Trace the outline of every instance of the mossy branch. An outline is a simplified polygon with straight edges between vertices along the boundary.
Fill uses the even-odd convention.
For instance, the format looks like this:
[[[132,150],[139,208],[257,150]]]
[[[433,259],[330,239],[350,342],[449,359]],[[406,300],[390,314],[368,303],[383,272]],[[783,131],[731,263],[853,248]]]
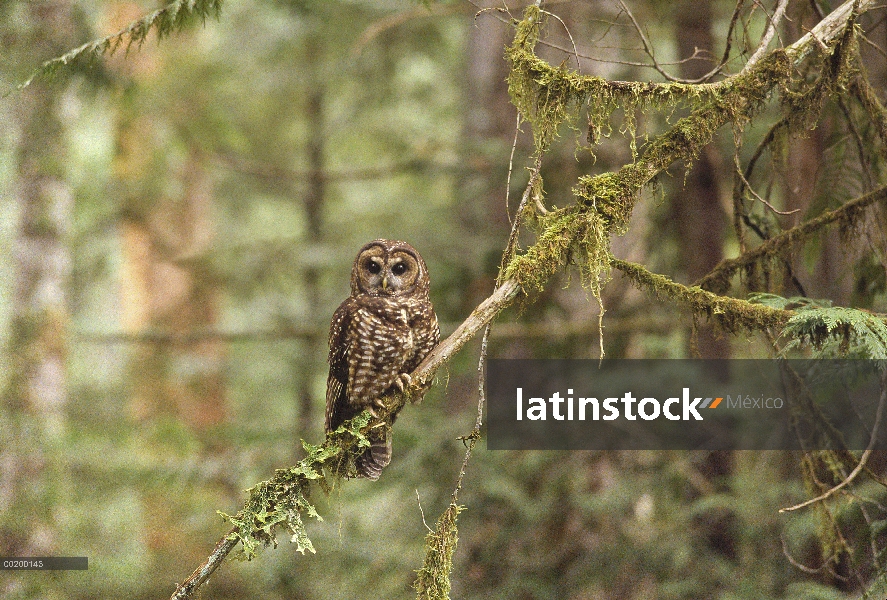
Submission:
[[[843,229],[850,228],[858,223],[859,217],[866,208],[877,203],[887,203],[887,185],[870,193],[850,201],[838,208],[824,213],[817,217],[783,232],[736,258],[722,260],[712,271],[697,281],[693,285],[718,293],[724,293],[729,287],[731,277],[740,269],[749,268],[762,260],[778,258],[785,251],[801,243],[827,225],[839,223]]]
[[[46,61],[30,75],[28,79],[15,88],[19,90],[26,88],[38,77],[50,77],[63,67],[79,59],[94,59],[104,55],[111,55],[122,47],[128,52],[133,45],[141,46],[152,31],[156,32],[159,40],[199,19],[204,21],[209,17],[218,18],[224,0],[175,0],[166,6],[132,22],[118,32],[86,43],[58,57]]]
[[[739,130],[759,111],[776,88],[788,93],[794,66],[801,62],[815,49],[829,48],[832,61],[818,84],[816,100],[823,99],[830,89],[843,86],[848,75],[855,15],[875,6],[874,0],[850,0],[822,20],[813,30],[788,47],[771,51],[742,73],[717,83],[688,86],[681,84],[617,84],[550,65],[533,54],[542,15],[536,7],[528,7],[507,53],[512,63],[509,86],[513,102],[533,128],[538,153],[546,150],[563,122],[574,118],[583,102],[588,105],[590,132],[600,132],[614,107],[624,107],[627,117],[639,106],[692,99],[694,108],[689,115],[650,142],[640,158],[615,172],[580,177],[574,192],[577,198],[576,205],[550,214],[541,221],[541,231],[536,243],[507,267],[506,274],[515,278],[526,288],[541,289],[550,276],[577,256],[582,257],[587,282],[605,282],[609,267],[609,235],[624,232],[640,191],[678,160],[692,161],[720,128],[730,122]],[[788,103],[801,101],[791,96]],[[627,125],[633,137],[633,123]]]
[[[705,316],[728,332],[743,330],[753,331],[774,328],[779,331],[795,313],[791,310],[785,310],[730,297],[718,295],[696,286],[689,287],[675,282],[663,275],[654,273],[638,264],[612,258],[611,265],[622,272],[638,286],[651,292],[657,296],[688,307],[696,314]]]

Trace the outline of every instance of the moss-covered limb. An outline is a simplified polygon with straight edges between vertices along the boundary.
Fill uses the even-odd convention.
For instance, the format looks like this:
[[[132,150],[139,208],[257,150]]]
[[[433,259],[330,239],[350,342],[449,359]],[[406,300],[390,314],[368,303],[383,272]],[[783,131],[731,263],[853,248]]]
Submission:
[[[729,122],[740,128],[760,109],[774,88],[790,79],[792,64],[785,52],[778,50],[772,52],[759,62],[748,74],[728,80],[711,100],[693,111],[647,145],[642,157],[634,163],[623,166],[616,174],[606,173],[601,175],[581,177],[575,192],[580,201],[587,205],[596,204],[602,200],[608,203],[617,202],[625,205],[621,211],[624,216],[620,221],[624,223],[630,214],[636,194],[660,173],[679,160],[692,161],[703,147],[710,143],[719,129]]]
[[[739,129],[753,117],[776,87],[784,91],[786,110],[803,112],[796,125],[818,113],[823,98],[845,83],[852,49],[852,10],[830,14],[808,35],[786,48],[772,51],[761,59],[748,71],[715,84],[689,87],[696,90],[693,111],[647,145],[642,157],[612,173],[581,177],[574,191],[578,199],[577,205],[548,215],[540,221],[542,230],[535,245],[508,265],[505,276],[513,276],[525,287],[539,289],[554,272],[575,257],[588,258],[579,262],[586,280],[594,285],[607,280],[609,269],[608,235],[624,230],[640,191],[658,175],[678,160],[692,160],[713,138],[717,130],[729,122]],[[569,119],[581,102],[588,102],[590,127],[598,127],[618,104],[629,113],[641,102],[654,101],[643,90],[658,90],[660,101],[680,88],[680,84],[669,84],[665,87],[641,84],[626,91],[595,78],[583,76],[563,68],[553,67],[533,54],[533,46],[538,38],[540,11],[529,6],[522,22],[518,24],[514,42],[507,52],[512,63],[509,85],[514,103],[533,127],[538,151],[545,150],[562,122]],[[794,95],[788,93],[794,66],[807,55],[806,45],[830,48],[830,63],[814,86]],[[859,1],[859,11],[870,8],[873,2]]]
[[[524,118],[532,124],[537,151],[545,151],[557,133],[557,129],[564,121],[575,120],[582,104],[587,102],[589,130],[592,138],[599,139],[607,126],[611,113],[618,108],[624,109],[626,125],[633,137],[635,109],[653,106],[672,106],[680,102],[715,98],[719,84],[696,84],[610,81],[600,77],[582,75],[563,66],[554,67],[534,54],[535,45],[538,40],[542,13],[537,6],[528,6],[524,14],[524,19],[518,23],[513,43],[505,52],[512,65],[508,80],[512,101]]]
[[[879,6],[878,0],[847,0],[830,13],[803,36],[786,48],[795,64],[798,64],[818,48],[829,45],[844,33],[847,24],[854,21],[860,15]]]
[[[748,75],[732,81],[729,90],[701,108],[695,110],[649,144],[641,158],[613,172],[581,177],[574,191],[579,200],[577,205],[550,214],[540,221],[542,230],[536,243],[527,253],[515,259],[506,270],[506,276],[514,276],[526,287],[540,289],[550,275],[580,250],[589,260],[578,263],[586,266],[587,281],[598,281],[597,272],[605,280],[609,265],[608,256],[609,234],[622,232],[626,226],[639,192],[658,174],[680,159],[690,160],[712,140],[717,129],[729,122],[742,123],[763,103],[773,86],[789,77],[792,66],[783,52],[772,52]],[[550,112],[543,116],[536,112],[528,116],[544,147],[550,140],[547,126],[561,118],[562,102],[555,111],[547,98],[541,105]],[[512,94],[516,104],[523,101],[522,96]]]
[[[611,265],[621,271],[640,287],[649,290],[655,295],[689,307],[696,314],[703,315],[715,322],[725,330],[730,332],[744,329],[752,331],[773,328],[781,329],[795,313],[790,310],[783,310],[734,298],[718,295],[704,290],[697,286],[688,287],[673,281],[665,276],[651,272],[638,264],[612,258]]]
[[[302,442],[307,455],[291,468],[277,470],[274,477],[251,488],[243,508],[235,515],[221,515],[235,526],[220,540],[212,554],[174,593],[171,600],[188,599],[237,544],[241,542],[246,558],[254,557],[260,545],[276,545],[276,533],[281,528],[288,530],[299,551],[314,551],[304,528],[303,516],[321,519],[310,500],[311,485],[315,483],[327,493],[341,476],[351,477],[356,475],[355,459],[369,444],[367,433],[376,427],[390,427],[391,418],[403,407],[412,392],[425,386],[432,378],[436,370],[516,297],[521,285],[514,279],[508,279],[489,297],[477,307],[455,332],[435,348],[412,373],[412,384],[406,395],[396,394],[382,399],[385,407],[377,409],[375,416],[366,411],[346,422],[336,430],[328,434],[324,442],[317,446]],[[454,529],[457,511],[451,516]]]
[[[541,230],[536,242],[527,252],[514,258],[505,268],[505,278],[516,280],[525,289],[541,290],[547,280],[556,270],[574,262],[578,265],[584,284],[589,286],[596,297],[608,277],[610,256],[609,245],[610,224],[597,212],[574,206],[553,211],[540,218]]]
[[[91,59],[108,54],[112,54],[122,47],[128,50],[134,45],[141,45],[153,30],[161,38],[181,29],[193,21],[219,17],[223,0],[174,0],[162,8],[134,21],[116,33],[86,43],[60,56],[47,61],[34,71],[26,81],[19,85],[18,90],[27,87],[35,78],[50,76],[66,65],[80,59]]]
[[[417,577],[413,585],[417,592],[417,600],[448,600],[451,585],[449,576],[452,569],[452,557],[458,541],[456,523],[458,515],[464,508],[453,501],[438,520],[435,530],[429,532],[426,536],[426,554],[423,566],[417,573]]]
[[[600,139],[602,130],[606,129],[611,113],[618,108],[624,109],[627,127],[633,138],[635,109],[656,106],[672,107],[678,104],[699,105],[718,103],[725,91],[755,82],[769,88],[764,95],[780,80],[766,77],[769,56],[783,51],[791,64],[797,65],[813,52],[825,48],[833,48],[855,17],[853,10],[854,0],[848,0],[824,19],[807,34],[783,50],[776,50],[754,61],[740,74],[712,84],[693,84],[611,81],[598,77],[582,75],[563,66],[553,66],[534,54],[543,16],[538,6],[529,6],[525,11],[523,20],[518,23],[513,43],[505,52],[512,66],[509,76],[509,90],[513,102],[524,118],[532,124],[537,150],[546,150],[563,122],[577,119],[580,106],[587,104],[591,138]],[[857,10],[859,14],[873,8],[876,0],[859,0]],[[691,121],[684,124],[690,126],[696,124]]]
[[[724,293],[729,287],[732,276],[739,270],[764,260],[777,258],[788,249],[803,242],[824,227],[831,224],[838,223],[844,231],[858,224],[860,217],[866,208],[877,203],[887,204],[887,185],[876,190],[846,203],[839,208],[824,213],[813,219],[785,231],[737,257],[723,260],[709,273],[694,283],[695,286],[718,293]]]
[[[236,546],[242,544],[244,556],[249,559],[255,556],[260,546],[276,545],[276,534],[282,527],[292,535],[291,540],[300,552],[315,551],[305,530],[303,516],[323,520],[310,501],[311,484],[316,483],[325,491],[330,491],[337,477],[356,475],[354,459],[368,444],[366,433],[374,427],[388,426],[391,416],[403,406],[403,397],[391,397],[386,400],[386,406],[374,417],[366,410],[329,434],[320,446],[303,443],[307,455],[291,468],[278,469],[273,477],[250,488],[249,496],[242,509],[235,515],[219,514],[233,525],[232,529],[220,539],[212,553],[172,594],[171,600],[183,600],[191,597]]]

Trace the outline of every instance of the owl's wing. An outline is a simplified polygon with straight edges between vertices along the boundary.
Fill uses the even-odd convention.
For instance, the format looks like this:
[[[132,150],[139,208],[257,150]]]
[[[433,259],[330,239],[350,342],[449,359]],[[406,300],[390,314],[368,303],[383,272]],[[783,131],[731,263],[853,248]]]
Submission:
[[[348,410],[347,389],[347,383],[349,371],[349,353],[354,340],[349,340],[351,316],[354,310],[353,303],[349,297],[335,312],[331,324],[329,342],[329,352],[328,361],[330,365],[327,386],[326,400],[325,431],[329,432],[337,428],[347,418],[346,414]]]

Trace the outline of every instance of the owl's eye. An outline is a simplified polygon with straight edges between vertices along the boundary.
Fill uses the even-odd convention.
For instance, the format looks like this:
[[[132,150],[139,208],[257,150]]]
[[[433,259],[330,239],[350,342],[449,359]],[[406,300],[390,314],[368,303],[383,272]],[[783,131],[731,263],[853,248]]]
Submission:
[[[373,274],[377,274],[381,272],[382,266],[377,262],[372,260],[368,260],[366,264],[366,268],[369,273]]]
[[[401,262],[396,264],[392,266],[392,273],[397,276],[403,275],[408,269],[408,267],[405,263]]]

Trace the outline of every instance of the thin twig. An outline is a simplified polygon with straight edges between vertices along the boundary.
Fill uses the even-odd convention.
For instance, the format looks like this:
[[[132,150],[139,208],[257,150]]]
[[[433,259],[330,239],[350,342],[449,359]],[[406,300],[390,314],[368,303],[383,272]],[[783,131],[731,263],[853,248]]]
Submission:
[[[577,71],[581,70],[581,64],[579,58],[578,50],[574,40],[569,29],[562,19],[557,15],[548,11],[541,10],[541,12],[549,15],[554,18],[558,20],[564,28],[572,45],[573,49],[573,53],[575,57],[577,66]]]
[[[783,535],[780,535],[780,539],[782,547],[783,554],[789,562],[791,564],[798,569],[805,573],[813,575],[819,574],[828,570],[829,565],[832,559],[832,555],[831,555],[823,560],[823,564],[817,568],[808,567],[795,560],[790,554]]]
[[[718,74],[727,62],[730,50],[730,38],[739,14],[739,10],[743,0],[739,1],[733,15],[728,32],[727,44],[723,58],[713,69],[701,77],[693,79],[687,79],[674,76],[663,69],[663,64],[679,64],[698,59],[700,54],[707,51],[701,51],[697,48],[691,57],[682,60],[675,63],[660,63],[655,57],[651,43],[631,11],[623,0],[618,0],[621,7],[628,17],[641,40],[644,52],[650,57],[652,64],[644,63],[623,63],[642,67],[653,68],[667,80],[671,82],[686,84],[695,84],[704,82]]]
[[[451,14],[461,10],[458,4],[446,5],[435,4],[431,6],[419,6],[402,12],[387,16],[370,24],[352,46],[350,53],[352,58],[358,57],[370,42],[388,30],[399,26],[414,19],[421,18],[434,17]]]
[[[881,370],[880,384],[881,392],[872,432],[868,446],[861,456],[857,465],[846,478],[837,485],[831,488],[824,493],[816,497],[790,507],[783,508],[778,511],[781,513],[794,511],[825,500],[833,495],[851,483],[865,467],[868,460],[877,442],[878,434],[885,404],[887,404],[887,369]]]
[[[796,213],[800,211],[800,209],[796,209],[789,211],[781,211],[777,209],[768,201],[762,197],[753,189],[751,185],[742,173],[741,163],[740,165],[738,154],[734,154],[734,160],[736,168],[736,173],[741,179],[745,188],[751,193],[753,197],[759,201],[776,214],[784,216]]]
[[[176,590],[169,599],[172,600],[184,600],[191,597],[192,593],[209,578],[211,574],[215,571],[230,551],[235,547],[238,542],[237,538],[231,534],[236,533],[236,529],[232,529],[227,535],[221,538],[214,549],[205,562],[200,565],[181,585],[177,585]]]
[[[485,390],[487,349],[491,328],[491,321],[487,321],[484,330],[478,364],[478,398],[476,418],[474,427],[470,435],[465,438],[468,442],[462,464],[452,496],[453,503],[457,502],[458,496],[471,454],[480,436],[480,430],[483,420],[483,411],[486,399]],[[512,280],[503,281],[504,266],[508,264],[514,256],[517,247],[516,242],[523,219],[528,201],[540,176],[541,166],[541,152],[536,156],[529,180],[523,194],[513,222],[509,240],[502,257],[502,267],[497,278],[497,289],[494,295],[514,281]]]
[[[505,204],[506,214],[510,224],[513,224],[512,218],[510,212],[510,191],[511,179],[513,171],[513,159],[515,154],[520,128],[521,118],[520,111],[516,111],[516,120],[514,137],[509,159],[506,183]]]
[[[519,232],[519,225],[528,201],[536,184],[540,177],[542,156],[540,152],[534,161],[534,165],[531,170],[531,175],[523,194],[518,208],[506,248],[504,252],[501,266],[502,272],[516,251]]]
[[[417,504],[419,508],[422,519],[423,524],[429,532],[433,532],[433,529],[428,526],[425,517],[424,511],[421,505],[421,502],[419,494],[418,489],[415,489],[416,496],[417,500]]]

